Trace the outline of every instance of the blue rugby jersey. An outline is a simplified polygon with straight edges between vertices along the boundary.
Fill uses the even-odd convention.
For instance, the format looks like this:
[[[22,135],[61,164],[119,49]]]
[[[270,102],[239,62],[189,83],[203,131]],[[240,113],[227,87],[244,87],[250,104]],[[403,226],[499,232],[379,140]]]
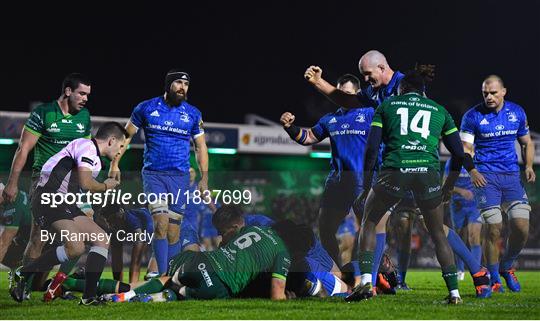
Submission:
[[[131,121],[134,126],[144,130],[145,139],[144,160],[143,170],[162,171],[173,171],[188,172],[190,165],[189,161],[190,151],[190,138],[194,139],[204,134],[202,116],[200,111],[195,107],[184,101],[179,106],[171,107],[168,106],[162,96],[141,102],[134,110],[131,116]]]
[[[515,142],[517,138],[527,135],[529,132],[526,115],[522,107],[510,101],[505,101],[503,107],[498,113],[493,109],[488,108],[482,103],[473,107],[465,113],[462,119],[460,134],[463,141],[474,144],[474,162],[477,169],[482,172],[514,172],[519,171],[518,158],[515,148]]]
[[[311,128],[314,135],[321,141],[326,137],[330,138],[332,157],[330,163],[332,168],[330,175],[347,171],[355,172],[360,183],[362,180],[364,153],[371,123],[374,113],[374,109],[370,107],[366,108],[355,108],[349,109],[339,108],[336,112],[330,113],[322,117],[315,126]]]
[[[246,214],[244,217],[246,227],[247,226],[254,226],[265,227],[270,226],[274,224],[274,220],[267,216],[260,214]]]
[[[387,85],[379,87],[378,89],[375,89],[370,85],[364,89],[358,92],[357,96],[363,106],[369,106],[378,107],[383,101],[392,96],[398,95],[398,87],[401,80],[405,75],[399,71],[395,71],[390,81]]]

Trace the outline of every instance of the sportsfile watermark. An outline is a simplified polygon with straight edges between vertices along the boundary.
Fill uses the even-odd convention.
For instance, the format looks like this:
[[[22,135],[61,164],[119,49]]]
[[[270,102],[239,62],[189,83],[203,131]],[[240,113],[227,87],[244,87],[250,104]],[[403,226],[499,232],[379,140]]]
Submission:
[[[40,194],[40,201],[42,205],[48,205],[52,208],[56,208],[59,206],[85,204],[97,205],[103,207],[111,205],[158,204],[165,201],[169,204],[193,204],[197,205],[201,204],[208,205],[219,200],[220,203],[226,205],[232,204],[239,205],[249,205],[252,200],[252,195],[250,190],[223,190],[217,189],[201,191],[197,190],[184,190],[179,189],[176,193],[135,193],[124,192],[121,189],[117,190],[108,190],[102,193],[93,193],[89,192],[83,193],[63,193],[59,192],[49,193],[45,192]]]

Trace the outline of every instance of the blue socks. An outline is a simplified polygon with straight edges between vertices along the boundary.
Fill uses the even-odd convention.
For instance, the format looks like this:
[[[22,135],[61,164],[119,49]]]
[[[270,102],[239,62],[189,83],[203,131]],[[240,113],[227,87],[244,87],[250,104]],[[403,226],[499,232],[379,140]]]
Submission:
[[[491,282],[492,284],[497,283],[502,283],[500,278],[499,271],[499,263],[495,263],[497,264],[488,264],[488,266],[487,267],[490,273],[491,277]]]
[[[503,258],[501,259],[500,266],[500,270],[502,271],[506,271],[512,268],[512,266],[514,262],[517,258],[518,256],[521,251],[521,249],[513,249],[507,244]]]
[[[462,259],[457,256],[456,255],[455,259],[457,270],[458,271],[464,271],[464,263]]]
[[[166,239],[155,239],[152,244],[152,249],[153,247],[154,254],[158,267],[158,271],[161,275],[167,272],[168,262],[168,240]]]
[[[450,229],[449,230],[447,237],[449,244],[453,250],[455,254],[461,258],[467,266],[471,274],[475,274],[479,272],[481,268],[480,262],[476,260],[476,259],[471,252],[466,246],[459,236],[456,234],[454,230]]]
[[[478,262],[482,262],[482,250],[481,245],[475,245],[471,246],[471,252],[473,256]]]
[[[372,286],[376,286],[378,271],[380,263],[381,260],[383,255],[386,243],[386,233],[380,233],[376,234],[376,245],[374,253],[373,263],[372,274]]]
[[[173,257],[177,255],[181,252],[181,243],[179,239],[176,243],[172,244],[168,244],[168,260],[169,262],[172,258]]]

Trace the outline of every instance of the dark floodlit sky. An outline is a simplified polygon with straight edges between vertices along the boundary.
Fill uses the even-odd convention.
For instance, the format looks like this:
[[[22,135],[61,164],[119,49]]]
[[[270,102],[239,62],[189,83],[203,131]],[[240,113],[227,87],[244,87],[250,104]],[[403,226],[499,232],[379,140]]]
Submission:
[[[176,1],[174,5],[148,1],[145,7],[128,2],[117,8],[96,8],[80,6],[73,2],[61,9],[28,7],[20,10],[5,11],[0,23],[2,38],[0,83],[2,88],[0,110],[28,110],[30,101],[47,101],[58,98],[63,75],[76,71],[88,74],[93,82],[91,99],[88,105],[93,115],[128,117],[137,102],[162,94],[164,75],[169,68],[184,68],[192,77],[188,100],[201,109],[205,121],[242,123],[246,113],[254,113],[277,121],[282,112],[291,111],[296,114],[299,125],[312,125],[320,116],[336,108],[309,86],[302,76],[305,69],[312,64],[322,66],[325,79],[334,82],[343,72],[359,75],[357,64],[359,57],[368,50],[377,49],[383,52],[394,69],[404,71],[413,67],[416,62],[436,64],[436,78],[429,88],[428,95],[448,107],[458,123],[465,109],[481,100],[480,88],[483,77],[492,73],[498,74],[505,80],[508,91],[507,98],[521,104],[528,113],[532,129],[540,130],[540,115],[537,111],[540,97],[540,3],[536,1],[462,1],[329,2],[317,6],[312,3],[258,1],[242,4],[231,1],[217,3]]]

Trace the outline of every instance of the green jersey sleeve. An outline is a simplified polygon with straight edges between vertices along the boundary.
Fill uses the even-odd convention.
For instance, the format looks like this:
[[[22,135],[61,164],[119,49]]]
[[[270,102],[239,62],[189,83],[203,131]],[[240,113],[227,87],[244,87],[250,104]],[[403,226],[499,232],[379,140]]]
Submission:
[[[39,107],[36,107],[30,114],[24,126],[24,129],[37,136],[41,136],[43,131],[44,131],[44,116],[43,109]]]
[[[443,128],[442,127],[442,132],[443,136],[449,135],[457,131],[459,131],[458,130],[453,119],[446,109],[445,111],[445,118]]]
[[[290,257],[287,251],[282,251],[276,255],[276,256],[272,269],[272,277],[280,279],[285,280],[288,274],[290,267],[291,262]]]
[[[371,126],[383,127],[383,112],[384,104],[381,104],[376,110],[372,121]]]

